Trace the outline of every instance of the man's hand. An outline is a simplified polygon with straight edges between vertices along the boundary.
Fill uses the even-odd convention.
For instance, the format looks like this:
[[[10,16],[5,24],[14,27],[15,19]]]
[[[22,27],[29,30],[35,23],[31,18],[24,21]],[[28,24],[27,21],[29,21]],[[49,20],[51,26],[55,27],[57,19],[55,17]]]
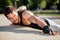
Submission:
[[[56,35],[60,33],[56,31],[51,31],[48,33],[46,33],[42,31],[41,33],[42,35],[45,34]]]

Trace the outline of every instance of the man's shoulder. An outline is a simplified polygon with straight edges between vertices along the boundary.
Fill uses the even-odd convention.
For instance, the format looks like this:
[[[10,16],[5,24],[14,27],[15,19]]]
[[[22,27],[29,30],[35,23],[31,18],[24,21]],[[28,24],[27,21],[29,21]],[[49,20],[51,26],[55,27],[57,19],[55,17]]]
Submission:
[[[23,12],[23,15],[26,14],[33,16],[34,14],[34,13],[28,10],[27,10]]]
[[[24,11],[22,15],[22,16],[24,19],[28,19],[35,14],[33,14],[33,13],[27,10],[28,11]]]
[[[20,10],[16,12],[18,12],[18,14],[22,14],[25,10]]]

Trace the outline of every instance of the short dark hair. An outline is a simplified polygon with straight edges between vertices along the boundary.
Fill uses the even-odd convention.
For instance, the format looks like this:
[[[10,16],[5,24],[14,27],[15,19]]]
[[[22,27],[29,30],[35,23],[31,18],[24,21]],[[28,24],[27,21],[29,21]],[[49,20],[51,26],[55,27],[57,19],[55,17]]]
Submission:
[[[15,8],[12,6],[6,6],[4,10],[4,14],[5,16],[9,14],[10,13],[12,13]]]

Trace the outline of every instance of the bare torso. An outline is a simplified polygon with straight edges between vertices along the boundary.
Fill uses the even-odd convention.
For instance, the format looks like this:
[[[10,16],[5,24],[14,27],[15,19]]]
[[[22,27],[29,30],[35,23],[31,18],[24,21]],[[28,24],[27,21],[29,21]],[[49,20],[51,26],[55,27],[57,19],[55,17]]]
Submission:
[[[32,23],[36,23],[31,17],[34,15],[34,14],[29,11],[26,11],[22,13],[22,21],[24,25],[30,25]],[[31,21],[30,19],[31,18]]]

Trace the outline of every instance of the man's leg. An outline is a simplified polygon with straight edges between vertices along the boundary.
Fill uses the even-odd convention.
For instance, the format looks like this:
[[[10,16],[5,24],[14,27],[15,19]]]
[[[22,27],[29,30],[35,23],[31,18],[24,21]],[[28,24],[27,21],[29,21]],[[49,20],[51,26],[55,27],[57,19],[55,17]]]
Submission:
[[[51,27],[56,30],[60,30],[60,25],[59,25],[53,21],[49,19],[45,19],[49,22],[50,27]]]

